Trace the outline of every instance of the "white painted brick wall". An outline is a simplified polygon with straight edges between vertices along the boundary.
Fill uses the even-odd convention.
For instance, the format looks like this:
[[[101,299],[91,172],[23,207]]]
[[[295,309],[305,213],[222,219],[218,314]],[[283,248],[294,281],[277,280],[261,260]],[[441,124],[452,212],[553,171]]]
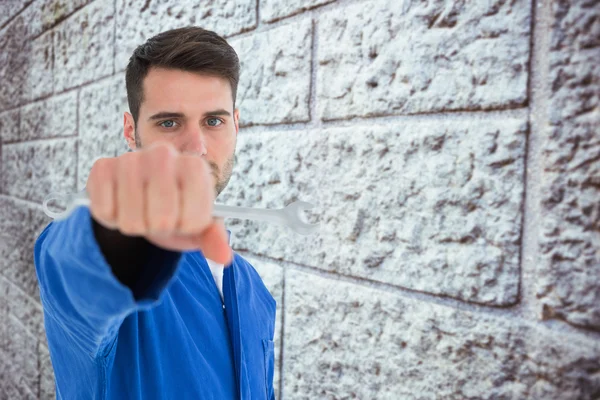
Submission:
[[[233,177],[217,202],[243,206],[279,208],[299,198],[317,204],[308,219],[323,224],[320,234],[306,238],[274,224],[229,220],[234,248],[256,267],[277,301],[275,385],[278,399],[600,399],[600,6],[597,1],[501,0],[470,1],[352,0],[183,0],[8,0],[0,3],[0,399],[50,399],[56,397],[33,262],[33,241],[49,221],[40,204],[49,191],[73,192],[84,187],[94,158],[120,155],[128,149],[122,135],[122,115],[127,109],[124,73],[131,51],[146,38],[167,29],[196,24],[223,34],[237,51],[242,65],[238,97],[241,125]]]

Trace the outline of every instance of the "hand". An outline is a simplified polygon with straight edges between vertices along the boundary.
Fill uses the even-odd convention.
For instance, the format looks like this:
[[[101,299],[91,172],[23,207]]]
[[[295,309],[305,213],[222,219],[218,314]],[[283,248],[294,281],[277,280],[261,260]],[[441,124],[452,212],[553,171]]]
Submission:
[[[142,236],[155,245],[173,251],[201,250],[206,257],[226,265],[231,262],[233,255],[228,243],[226,230],[222,221],[213,218],[212,213],[215,196],[215,179],[206,160],[197,156],[181,154],[169,143],[157,143],[152,146],[111,158],[99,158],[92,167],[86,186],[90,200],[90,211],[93,218],[100,224],[109,229],[118,229],[122,234],[130,236]]]

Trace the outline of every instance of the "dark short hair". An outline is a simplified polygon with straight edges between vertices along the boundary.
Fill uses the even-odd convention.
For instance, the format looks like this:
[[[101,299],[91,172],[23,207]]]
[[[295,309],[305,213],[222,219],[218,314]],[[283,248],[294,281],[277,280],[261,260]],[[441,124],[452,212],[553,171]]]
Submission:
[[[170,69],[177,69],[225,78],[230,82],[234,108],[235,104],[239,77],[239,60],[235,51],[224,38],[212,31],[198,27],[190,26],[165,31],[152,37],[136,48],[130,58],[126,71],[126,85],[127,95],[130,111],[137,125],[140,106],[143,101],[143,81],[151,67],[160,67]]]

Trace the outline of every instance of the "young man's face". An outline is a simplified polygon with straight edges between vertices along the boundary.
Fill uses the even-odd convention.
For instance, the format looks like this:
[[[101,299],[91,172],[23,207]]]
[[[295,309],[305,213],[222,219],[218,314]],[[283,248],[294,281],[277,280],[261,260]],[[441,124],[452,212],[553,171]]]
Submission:
[[[233,104],[231,88],[227,79],[183,71],[159,68],[151,68],[143,82],[144,99],[140,107],[138,120],[136,126],[130,113],[126,112],[124,119],[124,133],[130,148],[135,149],[160,141],[167,141],[173,144],[180,152],[202,156],[208,161],[217,180],[216,189],[217,195],[225,188],[230,178],[233,166],[236,141],[239,128],[239,110],[233,110]]]

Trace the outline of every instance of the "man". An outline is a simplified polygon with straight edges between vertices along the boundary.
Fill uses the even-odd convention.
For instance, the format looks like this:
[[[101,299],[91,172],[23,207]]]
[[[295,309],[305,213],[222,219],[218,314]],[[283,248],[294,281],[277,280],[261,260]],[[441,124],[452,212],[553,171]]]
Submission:
[[[126,86],[130,112],[124,114],[124,135],[132,151],[116,157],[98,159],[91,169],[86,187],[90,197],[90,207],[79,207],[65,220],[51,222],[36,239],[34,257],[58,399],[274,399],[273,388],[275,301],[252,266],[229,248],[228,234],[222,222],[211,217],[215,197],[226,187],[232,172],[240,111],[234,107],[240,66],[235,51],[216,33],[193,27],[164,31],[134,50],[126,71]]]

